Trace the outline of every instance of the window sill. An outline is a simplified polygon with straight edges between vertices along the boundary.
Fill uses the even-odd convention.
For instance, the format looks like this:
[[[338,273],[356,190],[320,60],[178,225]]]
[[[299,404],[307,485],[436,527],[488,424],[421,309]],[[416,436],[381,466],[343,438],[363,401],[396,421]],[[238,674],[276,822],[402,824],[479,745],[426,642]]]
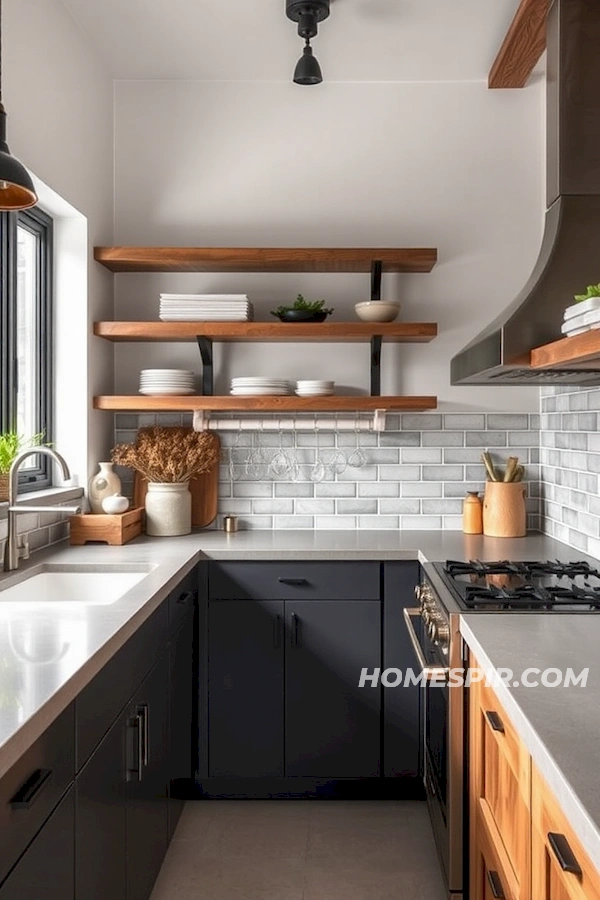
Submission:
[[[83,488],[72,486],[67,486],[63,487],[54,487],[37,491],[31,491],[24,494],[20,494],[17,500],[17,506],[21,506],[26,507],[30,505],[52,506],[57,504],[61,504],[80,499],[84,494]],[[8,503],[3,501],[0,505],[0,520],[7,518]]]

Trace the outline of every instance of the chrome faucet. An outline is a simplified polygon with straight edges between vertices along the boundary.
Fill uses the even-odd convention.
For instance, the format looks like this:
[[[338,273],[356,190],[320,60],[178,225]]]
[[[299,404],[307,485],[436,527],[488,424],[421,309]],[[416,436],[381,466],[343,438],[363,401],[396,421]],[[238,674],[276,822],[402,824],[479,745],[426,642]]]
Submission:
[[[10,468],[9,474],[8,529],[4,559],[4,571],[12,571],[18,568],[19,559],[29,559],[29,547],[27,538],[24,534],[20,543],[17,531],[17,518],[19,514],[34,513],[46,513],[50,512],[71,515],[81,513],[81,506],[70,507],[50,506],[16,505],[18,486],[18,476],[20,467],[25,459],[33,455],[39,455],[46,456],[52,460],[60,467],[64,480],[71,478],[69,468],[65,460],[58,452],[47,446],[38,446],[21,451],[15,458]]]

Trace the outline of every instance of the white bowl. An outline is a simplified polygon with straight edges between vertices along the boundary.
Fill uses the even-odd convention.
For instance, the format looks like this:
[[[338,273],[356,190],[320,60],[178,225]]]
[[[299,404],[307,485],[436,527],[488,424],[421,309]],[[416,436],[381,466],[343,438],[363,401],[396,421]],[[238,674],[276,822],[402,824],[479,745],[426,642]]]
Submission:
[[[101,503],[104,513],[113,515],[114,514],[121,514],[127,511],[129,507],[129,499],[119,494],[113,494],[104,498]]]
[[[377,301],[368,301],[355,304],[355,310],[358,317],[364,321],[369,322],[391,322],[395,320],[399,314],[401,308],[401,304],[396,302],[376,300]]]

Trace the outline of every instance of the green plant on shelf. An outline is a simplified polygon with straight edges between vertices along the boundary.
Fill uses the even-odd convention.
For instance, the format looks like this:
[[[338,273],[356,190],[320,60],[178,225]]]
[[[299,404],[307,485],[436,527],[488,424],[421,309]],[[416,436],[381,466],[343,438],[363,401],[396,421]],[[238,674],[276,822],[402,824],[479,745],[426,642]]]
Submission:
[[[333,309],[324,308],[325,300],[311,301],[306,301],[302,294],[298,294],[296,300],[292,306],[280,306],[275,310],[271,311],[272,315],[278,317],[282,316],[290,310],[294,310],[308,313],[316,315],[330,315],[333,311]]]
[[[600,297],[600,283],[593,285],[588,285],[585,294],[574,295],[575,302],[583,302],[591,298]]]

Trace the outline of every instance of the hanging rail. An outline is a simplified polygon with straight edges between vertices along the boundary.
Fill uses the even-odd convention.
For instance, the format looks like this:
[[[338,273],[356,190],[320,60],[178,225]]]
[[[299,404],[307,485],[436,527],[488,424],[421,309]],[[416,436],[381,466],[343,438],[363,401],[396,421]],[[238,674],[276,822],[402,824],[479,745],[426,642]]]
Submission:
[[[381,432],[385,430],[386,416],[386,410],[376,410],[372,418],[368,419],[364,418],[280,418],[213,418],[205,410],[195,410],[193,416],[193,427],[195,431],[254,431],[267,432],[300,431],[308,432],[317,431]]]

